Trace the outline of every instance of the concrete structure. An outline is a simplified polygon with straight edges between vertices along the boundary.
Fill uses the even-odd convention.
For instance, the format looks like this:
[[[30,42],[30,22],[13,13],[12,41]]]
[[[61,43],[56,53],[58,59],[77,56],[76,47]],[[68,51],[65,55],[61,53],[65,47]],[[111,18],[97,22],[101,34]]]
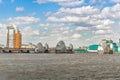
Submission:
[[[22,35],[17,26],[13,24],[13,25],[7,27],[7,43],[6,47],[9,48],[17,48],[15,49],[21,48],[22,40]]]

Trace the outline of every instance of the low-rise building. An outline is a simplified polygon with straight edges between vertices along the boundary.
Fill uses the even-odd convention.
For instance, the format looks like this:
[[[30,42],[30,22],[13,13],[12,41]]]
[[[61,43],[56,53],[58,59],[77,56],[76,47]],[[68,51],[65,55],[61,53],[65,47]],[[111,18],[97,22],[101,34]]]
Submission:
[[[21,48],[30,48],[35,49],[36,46],[32,43],[28,43],[30,44],[22,44]]]
[[[5,45],[1,44],[0,43],[0,48],[5,48]]]

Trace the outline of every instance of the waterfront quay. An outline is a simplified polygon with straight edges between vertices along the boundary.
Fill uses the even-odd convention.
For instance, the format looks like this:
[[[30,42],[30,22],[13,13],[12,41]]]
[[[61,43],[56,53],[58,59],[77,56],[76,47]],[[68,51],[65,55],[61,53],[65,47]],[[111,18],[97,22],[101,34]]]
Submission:
[[[84,53],[78,54],[80,53],[70,54],[24,54],[20,53],[22,54],[0,54],[0,80],[119,80],[120,78],[120,54],[112,54],[114,55],[106,54],[100,54]]]
[[[0,48],[0,53],[33,53],[34,51],[34,49],[32,48],[17,48],[19,49],[13,48]]]

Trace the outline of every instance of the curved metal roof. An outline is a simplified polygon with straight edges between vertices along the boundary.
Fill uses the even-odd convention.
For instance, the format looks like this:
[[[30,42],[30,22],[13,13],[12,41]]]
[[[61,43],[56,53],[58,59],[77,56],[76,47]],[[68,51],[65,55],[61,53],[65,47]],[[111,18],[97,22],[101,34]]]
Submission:
[[[39,42],[36,46],[36,48],[40,49],[44,48],[43,47],[42,43]]]
[[[49,47],[47,43],[45,45],[45,49],[49,49]]]
[[[56,46],[56,50],[58,50],[65,51],[66,49],[65,43],[63,41],[59,41]]]

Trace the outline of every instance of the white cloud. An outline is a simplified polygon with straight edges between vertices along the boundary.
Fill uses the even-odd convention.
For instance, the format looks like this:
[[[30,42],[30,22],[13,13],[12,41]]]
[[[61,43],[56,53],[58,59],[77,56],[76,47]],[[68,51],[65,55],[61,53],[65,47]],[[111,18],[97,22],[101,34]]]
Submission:
[[[32,37],[35,36],[39,36],[40,34],[39,30],[34,30],[30,27],[25,27],[23,30],[23,32],[24,36],[28,37],[28,36]]]
[[[64,34],[69,34],[69,31],[67,30],[62,33]]]
[[[38,43],[40,39],[39,38],[43,36],[39,35],[42,33],[38,30],[36,29],[31,28],[33,27],[28,26],[22,29],[21,30],[22,34],[22,38],[23,42],[21,43],[30,43],[28,42],[36,43],[37,42]]]
[[[98,30],[94,33],[97,34],[105,34],[105,31],[103,30]]]
[[[110,26],[106,26],[102,25],[98,25],[97,24],[96,29],[110,29],[112,27]]]
[[[73,16],[67,15],[69,16],[64,16],[60,18],[58,17],[48,17],[47,21],[50,22],[57,22],[70,23],[75,23],[84,22],[90,19],[89,17],[83,17]]]
[[[58,37],[57,40],[59,41],[64,40],[68,40],[70,38],[66,36],[61,36],[63,37]]]
[[[24,7],[16,7],[16,11],[19,12],[23,12],[24,11]]]
[[[106,35],[98,35],[100,36],[96,35],[91,37],[86,39],[85,41],[88,45],[95,44],[99,44],[102,39],[107,37],[104,36]]]
[[[57,37],[70,36],[71,36],[72,32],[70,28],[64,24],[62,23],[60,24],[40,24],[40,27],[44,28],[46,32],[47,31],[51,34],[46,35],[48,36],[55,37],[56,36]]]
[[[66,36],[68,37],[66,37],[62,39],[73,41],[74,45],[76,41],[82,41],[83,39],[83,42],[79,43],[82,45],[82,44],[84,45],[88,45],[89,43],[93,43],[97,42],[97,44],[100,40],[100,39],[105,38],[105,35],[112,35],[113,33],[112,28],[116,22],[112,19],[114,18],[105,18],[107,17],[103,15],[104,9],[106,8],[101,9],[101,10],[97,8],[90,6],[85,6],[81,7],[67,8],[61,8],[56,12],[52,14],[49,15],[47,19],[48,22],[56,22],[60,24],[61,23],[67,24],[67,27],[68,25],[70,29],[73,26],[76,28],[71,32],[70,33],[71,29],[67,31],[68,30],[61,32],[65,35],[69,33],[71,34]],[[80,31],[84,30],[88,30],[90,31],[85,33],[87,34],[85,35],[90,35],[89,39],[88,36],[84,37],[88,42],[83,43],[85,42],[84,41],[85,39],[82,38],[82,40],[80,39],[82,36],[80,34],[76,34],[75,30]],[[110,10],[112,7],[112,11],[115,11],[117,14],[117,10],[114,7],[117,5],[110,7],[109,6]],[[60,33],[58,33],[59,31],[58,29],[57,31],[54,31],[59,34],[55,34],[58,36],[55,37],[59,37],[62,35],[59,35]],[[100,36],[100,38],[99,37],[95,38],[95,35]],[[91,39],[93,40],[91,41],[90,41],[92,36],[93,37],[94,37],[94,38]],[[111,14],[115,14],[113,13],[111,12]],[[61,38],[64,37],[63,35]],[[91,30],[91,33],[88,33],[90,32]],[[95,33],[92,33],[93,32]],[[97,41],[94,41],[95,40]]]
[[[78,26],[76,29],[77,31],[88,30],[88,27],[86,27]]]
[[[66,7],[71,7],[80,5],[84,3],[84,0],[36,0],[35,3],[42,4],[42,3],[53,2],[58,3],[58,5]]]
[[[98,30],[94,33],[97,34],[101,34],[99,35],[107,34],[111,34],[112,32],[112,30]]]
[[[38,18],[26,16],[17,16],[19,17],[9,18],[7,19],[7,23],[8,22],[11,24],[22,25],[33,24],[39,22],[41,20]]]
[[[70,8],[60,8],[59,11],[60,12],[62,13],[73,14],[85,15],[98,13],[99,12],[98,8],[97,8],[90,6],[81,6],[83,7]]]
[[[61,8],[57,11],[59,12],[57,12],[52,15],[48,17],[47,21],[52,22],[71,22],[69,23],[74,22],[79,22],[77,23],[82,22],[86,22],[84,23],[89,22],[90,24],[93,23],[95,24],[94,21],[91,21],[96,19],[92,18],[94,14],[98,14],[99,12],[100,11],[96,8],[89,6],[82,6],[84,7],[76,8]]]
[[[117,4],[111,7],[106,7],[102,10],[101,15],[102,18],[105,18],[113,20],[118,19],[120,19],[120,7],[119,9],[120,5],[120,4]]]
[[[82,1],[79,0],[77,1],[72,1],[62,2],[58,4],[65,7],[71,7],[83,4],[84,2],[84,0],[80,0]]]
[[[72,38],[77,39],[81,38],[82,36],[80,34],[76,33],[72,35]]]
[[[116,3],[120,3],[120,0],[111,0]]]
[[[46,12],[48,13],[44,16],[47,17],[46,22],[47,20],[46,24],[40,24],[39,30],[36,30],[31,27],[27,27],[23,29],[22,30],[25,39],[38,42],[38,41],[47,42],[51,45],[55,44],[56,45],[55,43],[60,40],[65,40],[66,42],[69,41],[75,44],[78,44],[75,42],[79,42],[79,44],[77,47],[81,45],[81,44],[85,45],[89,43],[84,41],[91,41],[92,44],[98,41],[99,43],[100,39],[105,38],[105,35],[114,37],[113,36],[113,30],[115,33],[115,26],[120,26],[116,24],[119,23],[120,19],[120,5],[119,3],[111,5],[112,6],[106,7],[107,5],[101,8],[96,8],[99,6],[93,6],[92,4],[95,4],[100,5],[97,3],[104,3],[104,1],[102,0],[89,0],[90,5],[85,4],[87,5],[82,6],[80,5],[84,4],[84,0],[36,0],[36,2],[40,4],[49,2],[53,2],[56,3],[62,7],[57,11],[55,12]],[[8,18],[7,21],[8,25],[9,23],[12,24],[12,23],[22,26],[20,25],[28,26],[32,24],[36,24],[33,26],[36,26],[40,20],[41,19],[33,17],[29,17],[33,16],[37,13],[28,14],[31,16],[28,16],[21,16]],[[0,25],[1,32],[0,33],[6,32],[4,31],[2,26],[4,26],[5,25]],[[85,37],[81,37],[84,35],[84,33],[83,33],[78,34],[78,32],[86,30],[85,32]],[[119,2],[119,0],[112,0],[115,2]],[[24,9],[22,10],[18,9],[18,11],[24,11]],[[44,30],[43,32],[40,32],[40,30]],[[118,27],[117,29],[119,30],[120,28]],[[32,38],[36,38],[37,39],[32,39]],[[10,0],[13,1],[15,0]],[[2,35],[0,35],[0,36],[1,37]],[[114,38],[117,39],[119,38]],[[37,28],[38,29],[38,25]],[[0,0],[1,1],[3,0]]]
[[[47,12],[45,16],[47,17],[53,14],[51,13],[53,12]]]

